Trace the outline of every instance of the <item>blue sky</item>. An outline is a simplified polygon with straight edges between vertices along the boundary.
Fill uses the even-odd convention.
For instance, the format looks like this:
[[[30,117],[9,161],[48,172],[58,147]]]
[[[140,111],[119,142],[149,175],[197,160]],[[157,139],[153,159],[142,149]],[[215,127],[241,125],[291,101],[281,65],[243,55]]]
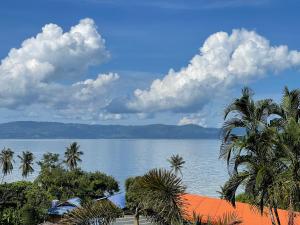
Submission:
[[[0,106],[1,122],[17,120],[33,120],[111,124],[142,124],[157,123],[178,124],[195,123],[207,126],[219,126],[222,120],[222,108],[233,98],[238,95],[241,88],[248,84],[256,93],[257,98],[271,97],[278,100],[285,84],[291,88],[297,88],[300,81],[298,51],[300,47],[299,11],[300,7],[299,1],[259,0],[195,0],[188,1],[170,0],[64,0],[22,1],[10,0],[1,2],[0,13],[1,18],[0,23],[2,30],[0,37],[0,56],[3,61],[0,67],[0,84],[2,88]],[[212,60],[203,66],[203,62],[211,59],[210,55],[196,62],[188,70],[190,59],[205,53],[199,51],[209,36],[222,31],[231,36],[233,29],[238,29],[235,35],[244,40],[238,43],[234,42],[235,50],[253,40],[253,34],[263,38],[269,42],[268,46],[259,47],[255,53],[247,51],[236,55],[249,62],[261,58],[247,72],[239,70],[246,66],[234,60],[233,69],[221,68],[213,63],[222,59],[222,55],[215,52]],[[37,39],[22,49],[21,45],[23,41],[42,33],[42,27],[50,23],[55,24],[67,32],[74,26],[81,24],[79,33],[87,27],[93,30],[85,34],[98,38],[95,46],[101,43],[101,49],[94,50],[94,46],[88,46],[73,43],[77,35],[69,37],[68,43],[62,44],[58,41],[61,36],[54,36],[52,40],[46,42],[53,47],[45,47],[45,41]],[[284,44],[289,49],[278,58],[272,57],[273,49]],[[83,58],[70,54],[70,49],[75,48],[79,53],[90,47]],[[151,89],[152,82],[157,79],[164,81]],[[9,54],[12,48],[20,49],[17,54]],[[51,26],[48,32],[52,34],[58,30]],[[219,40],[219,35],[214,35],[212,42]],[[260,46],[260,38],[255,36],[256,44]],[[216,50],[215,45],[211,43],[209,50]],[[90,18],[88,23],[79,21],[86,18]],[[136,89],[140,89],[140,93],[136,93]],[[259,63],[267,58],[266,62]],[[172,77],[164,80],[166,76]],[[213,65],[213,71],[209,69]],[[91,37],[85,36],[86,40]]]

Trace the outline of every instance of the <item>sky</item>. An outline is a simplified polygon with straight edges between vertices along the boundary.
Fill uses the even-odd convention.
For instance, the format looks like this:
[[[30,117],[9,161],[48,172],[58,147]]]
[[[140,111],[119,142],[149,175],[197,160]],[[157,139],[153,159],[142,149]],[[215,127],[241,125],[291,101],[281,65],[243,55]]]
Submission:
[[[196,124],[206,127],[221,127],[224,107],[237,97],[244,86],[248,86],[254,90],[256,99],[269,98],[279,101],[284,87],[299,88],[300,80],[300,40],[299,15],[300,2],[295,0],[114,0],[2,0],[0,10],[0,24],[1,28],[0,43],[0,122],[27,120],[34,121],[55,121],[68,123],[111,124],[137,125],[146,124]]]

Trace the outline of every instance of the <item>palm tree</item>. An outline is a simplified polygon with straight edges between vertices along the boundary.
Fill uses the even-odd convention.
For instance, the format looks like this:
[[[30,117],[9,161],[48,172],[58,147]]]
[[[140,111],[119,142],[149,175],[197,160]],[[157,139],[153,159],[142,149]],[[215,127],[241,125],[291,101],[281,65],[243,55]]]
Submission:
[[[283,92],[283,96],[280,104],[274,107],[274,113],[280,117],[278,118],[273,119],[273,122],[277,122],[277,126],[278,124],[280,128],[281,127],[285,125],[289,119],[294,119],[297,123],[299,122],[300,114],[300,89],[295,89],[290,91],[287,87],[285,87]]]
[[[1,183],[3,183],[4,177],[8,174],[12,172],[13,168],[13,158],[14,152],[9,148],[5,148],[1,151],[0,156],[0,166],[2,169],[3,176],[2,179]]]
[[[274,190],[273,186],[277,175],[280,171],[282,165],[273,149],[276,139],[276,128],[269,125],[269,117],[278,109],[277,105],[268,99],[255,102],[252,97],[254,93],[248,88],[243,88],[241,98],[236,99],[225,109],[224,124],[222,128],[222,141],[220,157],[227,161],[228,168],[231,176],[222,189],[225,199],[231,202],[235,207],[235,197],[238,187],[244,185],[245,187],[245,192],[253,197],[253,204],[257,206],[263,214],[264,205],[269,207],[272,224],[276,224],[273,212],[277,210],[276,202],[274,199]]]
[[[153,169],[140,178],[140,186],[142,193],[140,200],[142,204],[143,210],[143,214],[153,222],[160,225],[181,224],[183,221],[186,214],[184,210],[184,200],[182,197],[185,193],[186,188],[183,184],[181,178],[177,177],[175,174],[170,171],[163,169]]]
[[[33,163],[34,157],[32,152],[28,151],[24,152],[23,150],[22,155],[18,155],[19,160],[20,158],[21,164],[19,168],[22,170],[22,176],[25,178],[27,178],[30,173],[33,173],[34,169],[33,168]]]
[[[83,153],[82,151],[79,151],[80,146],[75,142],[73,142],[70,146],[66,148],[65,155],[67,165],[71,171],[77,168],[78,166],[78,162],[81,162],[81,160],[80,156],[84,154]]]
[[[300,168],[300,125],[293,118],[288,120],[282,131],[278,136],[278,140],[277,151],[282,153],[279,157],[281,157],[284,164],[284,169],[278,177],[277,185],[280,189],[281,193],[278,197],[284,201],[286,205],[289,205],[289,211],[293,214],[294,210],[300,208],[300,176],[299,172]],[[289,217],[290,221],[292,221],[294,217]],[[292,222],[288,224],[293,224]]]
[[[80,207],[72,211],[66,215],[64,217],[60,222],[60,224],[73,225],[86,225],[84,224],[93,225],[100,225],[98,224],[108,225],[115,221],[116,219],[117,218],[122,216],[122,210],[116,207],[115,205],[108,201],[104,200],[99,200],[101,201],[87,203],[82,207]]]
[[[280,105],[279,104],[276,111],[277,118],[273,119],[273,123],[277,125],[278,129],[278,142],[276,148],[277,152],[281,153],[278,157],[282,158],[282,162],[284,163],[285,167],[278,179],[277,185],[280,189],[280,195],[277,197],[282,199],[285,203],[289,205],[289,214],[292,216],[289,216],[289,225],[293,224],[294,218],[293,214],[295,208],[300,209],[299,201],[300,203],[300,177],[299,173],[300,165],[300,150],[299,152],[300,144],[300,126],[299,122],[300,114],[300,89],[295,89],[290,91],[286,86],[283,92],[283,96]]]
[[[182,170],[183,166],[185,163],[185,162],[181,156],[177,154],[176,155],[172,155],[168,161],[170,164],[172,170],[177,176],[178,172],[182,175]]]

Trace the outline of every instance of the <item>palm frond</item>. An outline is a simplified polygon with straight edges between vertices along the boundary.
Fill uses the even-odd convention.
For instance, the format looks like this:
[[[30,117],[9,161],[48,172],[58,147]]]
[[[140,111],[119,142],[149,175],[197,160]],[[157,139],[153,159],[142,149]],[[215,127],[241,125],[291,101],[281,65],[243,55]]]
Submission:
[[[182,197],[185,193],[186,188],[183,184],[181,179],[171,172],[167,170],[163,169],[155,169],[150,171],[146,174],[140,179],[140,187],[143,191],[143,196],[141,200],[143,204],[144,208],[144,212],[145,216],[155,223],[164,225],[168,224],[172,224],[181,223],[186,214],[184,210],[185,201]]]
[[[59,224],[72,225],[107,225],[115,221],[117,218],[122,216],[122,211],[113,204],[111,202],[104,200],[99,200],[101,201],[87,203],[87,204],[72,211],[63,217],[63,218]]]

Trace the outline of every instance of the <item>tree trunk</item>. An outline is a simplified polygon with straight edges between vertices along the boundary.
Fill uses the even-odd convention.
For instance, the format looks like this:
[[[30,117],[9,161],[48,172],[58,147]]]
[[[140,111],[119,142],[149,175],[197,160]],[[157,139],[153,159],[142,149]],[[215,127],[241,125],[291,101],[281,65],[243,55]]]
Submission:
[[[289,205],[288,218],[288,225],[292,225],[296,224],[294,222],[294,210],[292,201],[292,197],[290,197]]]
[[[134,215],[134,225],[139,225],[139,210],[137,207]]]
[[[277,207],[274,207],[274,212],[276,217],[277,223],[278,225],[282,225],[281,224],[278,212]]]
[[[276,225],[274,215],[272,209],[271,205],[270,207],[269,205],[269,213],[272,224],[272,225]]]

